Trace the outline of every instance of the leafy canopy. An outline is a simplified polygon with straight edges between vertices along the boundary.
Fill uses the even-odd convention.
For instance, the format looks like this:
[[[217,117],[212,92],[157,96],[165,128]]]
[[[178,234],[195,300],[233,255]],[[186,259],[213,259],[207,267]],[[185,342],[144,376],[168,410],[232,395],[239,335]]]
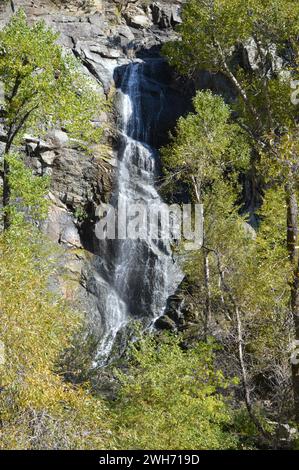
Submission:
[[[293,78],[298,77],[298,63],[299,3],[295,0],[188,0],[183,8],[183,23],[178,28],[182,40],[167,43],[164,48],[164,52],[171,64],[184,74],[191,75],[195,72],[203,69],[224,74],[230,81],[239,99],[237,108],[238,114],[250,128],[254,134],[268,134],[279,126],[295,127],[296,123],[296,107],[292,105],[290,98],[290,72]],[[248,65],[248,50],[253,65],[250,73],[245,69]],[[240,66],[240,57],[245,58],[245,65]]]
[[[170,144],[161,150],[166,174],[173,179],[182,179],[188,182],[192,176],[196,177],[202,187],[218,178],[229,168],[233,170],[247,168],[249,159],[249,148],[246,141],[246,137],[239,127],[230,121],[231,110],[220,97],[214,95],[210,92],[203,92],[199,91],[193,101],[195,112],[180,118]]]
[[[166,336],[157,344],[153,337],[143,338],[138,344],[132,347],[132,354],[131,365],[126,374],[120,373],[119,377],[122,385],[119,397],[115,406],[115,418],[118,431],[118,447],[132,449],[214,449],[235,448],[238,440],[227,430],[231,421],[231,411],[226,401],[218,392],[218,388],[226,388],[230,385],[220,370],[215,370],[213,346],[199,342],[196,348],[184,352],[180,346],[180,338]]]
[[[5,361],[0,367],[0,449],[78,448],[78,449],[107,447],[106,437],[108,414],[101,399],[93,398],[87,386],[74,387],[67,383],[57,367],[64,349],[73,347],[74,336],[83,323],[81,316],[50,288],[56,275],[58,249],[41,233],[36,224],[47,214],[47,179],[32,176],[18,155],[9,154],[10,170],[9,178],[12,192],[11,223],[9,229],[0,234],[0,338],[4,345]]]
[[[82,71],[76,60],[71,56],[65,53],[56,42],[58,35],[46,27],[45,22],[38,22],[30,26],[23,11],[19,10],[12,18],[8,25],[0,32],[0,78],[4,85],[5,93],[3,107],[6,128],[8,129],[8,137],[12,142],[16,137],[20,137],[28,130],[41,134],[55,126],[62,126],[76,138],[88,142],[98,141],[102,131],[92,124],[91,120],[99,115],[102,105],[101,95],[97,91],[95,85]]]
[[[227,60],[231,58],[232,48],[250,38],[254,37],[261,41],[264,47],[270,47],[273,43],[283,47],[286,41],[291,40],[295,42],[299,31],[298,17],[299,7],[297,0],[188,0],[183,8],[183,22],[178,29],[182,37],[182,41],[173,42],[166,45],[165,50],[171,62],[179,67],[181,71],[188,73],[203,68],[216,72],[223,71],[223,59]]]

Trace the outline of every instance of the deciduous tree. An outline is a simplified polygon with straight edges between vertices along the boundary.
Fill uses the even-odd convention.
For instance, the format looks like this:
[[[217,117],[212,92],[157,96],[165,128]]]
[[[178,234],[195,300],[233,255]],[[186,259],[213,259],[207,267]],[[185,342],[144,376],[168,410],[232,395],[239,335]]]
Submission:
[[[94,85],[82,71],[74,58],[64,53],[62,49],[56,42],[58,35],[46,27],[45,22],[37,22],[33,26],[29,25],[22,10],[19,10],[12,18],[8,25],[0,32],[0,79],[4,87],[4,101],[1,113],[6,136],[5,148],[3,159],[3,195],[4,225],[7,229],[9,225],[9,215],[10,195],[9,176],[10,168],[8,155],[11,151],[13,145],[20,144],[24,133],[29,131],[39,137],[55,127],[62,127],[69,132],[71,136],[86,144],[98,141],[101,135],[101,129],[92,123],[92,119],[99,115],[102,102],[100,95],[96,93]]]

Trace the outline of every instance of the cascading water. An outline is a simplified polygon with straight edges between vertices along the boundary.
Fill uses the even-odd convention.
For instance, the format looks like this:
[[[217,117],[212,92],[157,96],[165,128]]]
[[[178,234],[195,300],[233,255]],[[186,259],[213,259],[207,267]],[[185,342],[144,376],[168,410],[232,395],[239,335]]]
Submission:
[[[100,241],[103,256],[110,259],[98,266],[98,293],[100,301],[99,310],[101,315],[103,332],[98,352],[97,364],[106,364],[118,333],[122,331],[131,320],[141,320],[148,327],[163,314],[167,300],[174,292],[182,279],[182,273],[174,261],[169,242],[162,240],[124,239],[118,240]],[[162,207],[163,203],[155,187],[155,179],[158,174],[158,154],[150,145],[158,122],[159,110],[147,109],[143,104],[144,89],[151,86],[150,80],[146,75],[150,68],[155,66],[155,59],[148,62],[140,61],[127,65],[118,90],[118,105],[120,138],[121,142],[118,161],[117,183],[111,204],[116,207],[120,205],[128,207],[133,204],[157,205]],[[161,88],[155,98],[161,110],[163,106],[163,92]]]

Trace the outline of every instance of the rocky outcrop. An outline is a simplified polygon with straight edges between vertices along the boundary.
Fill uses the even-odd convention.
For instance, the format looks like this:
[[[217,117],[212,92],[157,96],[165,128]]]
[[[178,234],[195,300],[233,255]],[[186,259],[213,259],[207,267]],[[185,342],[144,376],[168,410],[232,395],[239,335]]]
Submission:
[[[151,10],[153,23],[163,30],[169,28],[174,27],[182,22],[181,18],[180,13],[181,6],[179,3],[173,4],[165,4],[165,2],[153,2],[150,7]]]
[[[101,202],[109,200],[117,156],[118,139],[114,132],[106,131],[104,142],[87,155],[68,136],[63,130],[58,129],[42,141],[33,136],[25,136],[24,149],[27,163],[37,175],[47,175],[51,177],[50,205],[49,216],[44,228],[51,239],[62,247],[59,263],[64,274],[60,277],[59,286],[67,298],[75,298],[81,302],[82,309],[87,310],[90,318],[95,318],[98,300],[89,289],[93,284],[94,266],[101,262],[101,254],[97,250],[97,241],[94,237],[95,209]],[[41,20],[60,34],[58,41],[67,51],[75,55],[81,62],[85,73],[92,77],[95,83],[95,90],[108,98],[112,96],[115,83],[119,83],[121,75],[127,64],[134,59],[139,58],[157,57],[163,43],[176,37],[173,27],[180,22],[179,12],[182,1],[165,1],[155,2],[112,0],[14,0],[1,5],[0,12],[0,28],[5,25],[13,13],[19,8],[23,8],[30,23]],[[155,147],[165,143],[169,129],[173,127],[177,118],[186,108],[184,97],[180,91],[175,74],[165,63],[161,62],[159,70],[153,73],[154,78],[150,80],[151,88],[144,91],[144,110],[148,109],[161,98],[167,104],[160,113],[155,134]],[[100,125],[110,123],[111,129],[117,116],[102,114]],[[0,146],[4,144],[0,134]]]

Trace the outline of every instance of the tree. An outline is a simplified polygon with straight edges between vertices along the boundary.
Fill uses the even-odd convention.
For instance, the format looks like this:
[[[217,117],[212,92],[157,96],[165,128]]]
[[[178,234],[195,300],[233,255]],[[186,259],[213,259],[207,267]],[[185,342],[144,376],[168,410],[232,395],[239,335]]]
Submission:
[[[189,308],[197,323],[202,324],[205,338],[221,325],[221,333],[226,354],[234,364],[233,353],[238,359],[238,364],[234,366],[240,375],[246,407],[252,420],[265,439],[271,439],[254,410],[253,392],[255,388],[255,376],[261,376],[266,384],[271,380],[277,409],[285,402],[285,391],[289,376],[281,371],[288,368],[287,348],[290,337],[286,328],[290,326],[288,319],[288,298],[289,290],[285,288],[291,278],[285,237],[281,233],[286,213],[282,191],[266,194],[263,209],[260,214],[263,221],[257,234],[246,222],[246,217],[239,214],[240,188],[238,182],[250,163],[250,150],[246,136],[240,127],[231,120],[231,111],[221,98],[209,92],[198,92],[194,101],[195,112],[179,120],[175,133],[168,147],[162,149],[163,162],[166,169],[166,181],[171,186],[184,181],[190,185],[192,198],[204,205],[204,244],[203,249],[183,257],[188,260],[185,267],[188,278],[185,295]],[[279,391],[283,380],[283,393]]]
[[[37,222],[47,215],[47,180],[39,177],[33,177],[17,155],[10,154],[9,159],[10,168],[9,179],[12,201],[16,201],[11,212],[10,228],[0,234],[0,311],[1,315],[0,336],[5,352],[5,363],[0,365],[0,449],[73,449],[107,448],[108,444],[105,436],[108,429],[109,416],[102,400],[92,396],[88,383],[75,387],[66,382],[58,367],[62,353],[73,345],[74,336],[83,323],[81,316],[49,288],[50,281],[55,275],[55,261],[57,257],[57,250],[38,229]]]
[[[0,337],[5,349],[5,363],[0,366],[1,379],[0,388],[0,449],[80,449],[105,448],[108,444],[105,437],[109,420],[105,405],[101,399],[93,397],[87,385],[73,387],[65,381],[63,376],[58,374],[57,365],[64,348],[71,347],[74,335],[82,323],[80,316],[54,294],[49,292],[49,281],[54,272],[54,267],[51,258],[55,252],[41,234],[29,224],[19,223],[15,226],[13,220],[10,229],[0,235],[0,285],[1,289],[0,304],[1,319]]]
[[[290,305],[293,317],[296,340],[299,340],[299,289],[298,248],[298,162],[296,150],[298,136],[297,111],[290,98],[290,79],[298,77],[298,41],[299,24],[298,20],[299,8],[298,2],[291,0],[268,0],[264,2],[239,0],[222,1],[188,0],[183,11],[183,23],[180,29],[182,40],[166,45],[165,51],[171,63],[185,73],[192,74],[196,70],[204,69],[224,74],[234,87],[238,99],[234,106],[236,111],[236,121],[249,135],[252,149],[251,158],[252,174],[256,175],[258,170],[268,181],[268,185],[284,188],[287,207],[286,230],[287,245],[293,272],[293,278],[291,282]],[[294,397],[296,419],[299,423],[299,365],[292,364]],[[246,61],[236,62],[236,53],[245,57]],[[254,63],[249,64],[248,49],[254,58]],[[261,173],[261,162],[265,165]]]
[[[239,127],[229,121],[231,112],[221,97],[214,96],[209,92],[198,92],[193,101],[195,112],[184,118],[179,119],[176,129],[176,135],[169,146],[161,150],[167,179],[185,181],[191,187],[195,202],[202,204],[204,200],[204,195],[210,187],[216,181],[230,168],[231,174],[238,169],[245,169],[248,164],[249,151],[244,134]],[[206,322],[205,329],[207,336],[212,313],[211,311],[210,276],[209,260],[210,254],[206,247],[206,232],[204,223],[203,265],[205,274],[204,283],[207,295],[206,299],[205,314]],[[205,206],[204,208],[204,219],[205,217]]]
[[[280,86],[277,75],[279,62],[277,54],[283,52],[287,55],[297,51],[296,41],[299,29],[298,19],[299,7],[295,0],[266,0],[265,2],[241,0],[188,0],[183,9],[183,24],[178,28],[183,40],[166,44],[164,51],[172,64],[178,67],[180,71],[189,75],[198,70],[203,69],[224,74],[231,82],[242,101],[248,115],[251,119],[252,128],[259,134],[261,130],[275,122],[271,120],[270,100],[270,81],[272,90],[274,85]],[[233,51],[246,45],[252,39],[251,47],[256,56],[257,62],[253,74],[239,75],[240,69],[236,67],[233,58]],[[282,94],[273,93],[276,102],[282,99]],[[284,100],[288,111],[291,109],[290,100]],[[252,98],[257,92],[257,99]],[[268,120],[263,117],[267,113]]]
[[[0,75],[5,87],[5,98],[2,113],[6,134],[6,143],[4,155],[4,191],[5,229],[0,236],[0,308],[1,316],[0,337],[5,349],[5,363],[1,365],[0,448],[5,449],[97,448],[106,447],[105,435],[109,416],[101,399],[93,397],[87,384],[73,386],[67,383],[59,365],[64,350],[73,348],[74,336],[84,323],[81,316],[48,287],[56,272],[57,249],[39,230],[39,223],[47,216],[48,206],[47,196],[49,181],[44,177],[34,177],[16,150],[25,131],[32,131],[41,136],[54,126],[62,126],[83,145],[98,140],[102,131],[91,124],[90,117],[99,112],[101,101],[92,84],[80,71],[78,65],[70,57],[65,57],[62,51],[55,43],[57,36],[40,22],[30,28],[22,11],[18,12],[0,35]]]
[[[60,46],[56,44],[58,35],[46,27],[45,22],[38,22],[32,26],[27,23],[25,15],[20,9],[12,18],[8,25],[0,33],[0,78],[4,87],[4,101],[1,113],[6,135],[3,166],[3,193],[4,227],[8,228],[10,224],[9,208],[11,199],[10,195],[9,176],[10,171],[9,156],[13,146],[20,143],[25,132],[31,132],[40,136],[56,126],[63,127],[70,135],[84,143],[97,142],[101,135],[101,129],[92,124],[91,119],[97,116],[100,112],[102,100],[96,92],[92,83],[81,71],[79,66],[73,58],[65,54]]]
[[[218,392],[218,388],[227,389],[231,383],[225,379],[222,371],[214,369],[214,354],[213,349],[217,346],[200,343],[190,351],[183,351],[180,345],[180,338],[166,336],[157,343],[153,337],[144,338],[132,347],[130,367],[126,374],[119,372],[119,378],[122,386],[117,400],[114,407],[117,436],[116,444],[119,449],[220,449],[235,448],[239,445],[237,439],[230,430],[233,412],[229,407],[228,400],[224,399]]]

